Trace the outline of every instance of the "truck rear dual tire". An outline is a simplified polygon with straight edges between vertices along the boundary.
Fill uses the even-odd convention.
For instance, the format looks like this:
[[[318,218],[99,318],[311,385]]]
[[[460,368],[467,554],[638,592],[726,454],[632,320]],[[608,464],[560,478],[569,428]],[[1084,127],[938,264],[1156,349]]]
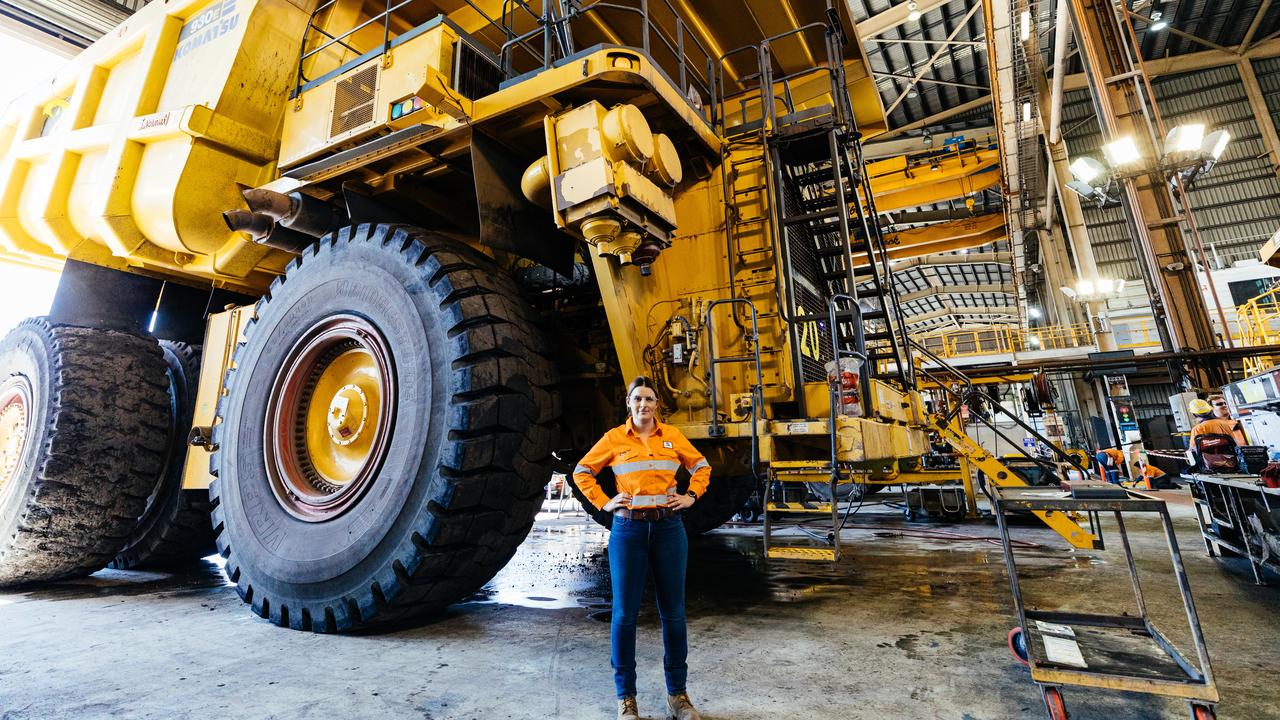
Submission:
[[[124,547],[117,553],[109,567],[119,569],[169,568],[215,553],[207,489],[182,489],[183,474],[199,379],[200,349],[181,342],[162,340],[159,344],[164,356],[169,399],[168,406],[170,421],[165,448],[164,467],[148,499],[146,507]]]
[[[40,317],[24,321],[0,342],[0,586],[55,580],[90,573],[109,563],[135,527],[163,465],[169,417],[165,362],[156,341],[149,336],[52,324]]]
[[[282,626],[321,632],[342,631],[430,612],[471,596],[506,564],[531,529],[547,481],[559,410],[556,373],[530,307],[521,300],[514,282],[488,258],[447,237],[405,226],[361,225],[330,233],[296,259],[257,306],[228,376],[214,431],[216,479],[210,490],[218,549],[241,598],[260,616]]]

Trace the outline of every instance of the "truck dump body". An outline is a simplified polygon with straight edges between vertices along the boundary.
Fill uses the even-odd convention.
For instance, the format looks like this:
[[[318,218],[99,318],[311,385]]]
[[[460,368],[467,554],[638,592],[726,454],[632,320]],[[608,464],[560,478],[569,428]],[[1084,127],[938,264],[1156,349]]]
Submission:
[[[288,255],[254,243],[222,224],[221,212],[240,203],[239,190],[272,179],[279,145],[279,129],[306,14],[284,0],[182,0],[168,3],[152,3],[8,108],[0,132],[0,259],[15,256],[54,266],[69,257],[109,267],[129,269],[253,292],[260,291],[288,262]]]

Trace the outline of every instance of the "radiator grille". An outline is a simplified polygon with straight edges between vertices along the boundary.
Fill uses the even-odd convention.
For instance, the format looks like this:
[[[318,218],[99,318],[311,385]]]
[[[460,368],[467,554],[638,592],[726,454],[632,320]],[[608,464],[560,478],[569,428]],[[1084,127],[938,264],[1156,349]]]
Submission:
[[[455,45],[453,88],[465,98],[472,100],[486,96],[497,91],[500,83],[504,78],[500,67],[488,55],[474,47],[467,41],[460,39]]]
[[[379,65],[376,61],[336,83],[330,131],[330,139],[367,124],[373,121]]]

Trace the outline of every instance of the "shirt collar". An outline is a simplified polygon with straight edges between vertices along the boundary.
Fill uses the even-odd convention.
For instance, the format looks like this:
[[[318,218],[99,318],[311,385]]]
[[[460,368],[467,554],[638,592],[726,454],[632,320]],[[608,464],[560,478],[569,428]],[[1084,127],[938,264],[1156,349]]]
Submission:
[[[637,434],[631,417],[629,415],[625,424],[627,434],[634,436]],[[652,434],[655,435],[661,436],[662,434],[663,423],[655,419],[655,427]]]

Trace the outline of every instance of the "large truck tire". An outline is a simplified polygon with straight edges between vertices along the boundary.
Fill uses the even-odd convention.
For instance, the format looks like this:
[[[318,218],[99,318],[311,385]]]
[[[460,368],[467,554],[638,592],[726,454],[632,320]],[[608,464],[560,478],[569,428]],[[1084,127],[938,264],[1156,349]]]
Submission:
[[[721,526],[739,512],[747,503],[751,495],[757,488],[757,483],[751,475],[718,475],[713,473],[707,493],[681,514],[687,533],[694,535],[702,535]],[[592,519],[603,527],[612,529],[613,515],[596,507],[577,486],[570,475],[566,477],[574,496]],[[596,478],[605,494],[611,497],[617,493],[616,479],[611,470],[605,468]],[[683,493],[687,488],[688,479],[678,481],[677,490]]]
[[[507,563],[531,528],[547,482],[559,411],[556,373],[530,307],[521,301],[513,280],[486,257],[447,237],[409,227],[365,224],[332,232],[295,259],[257,306],[229,370],[214,432],[213,522],[226,573],[255,613],[278,625],[320,632],[343,631],[432,611],[469,597]]]
[[[25,320],[0,342],[0,586],[52,580],[87,574],[104,567],[124,544],[136,524],[163,464],[168,422],[168,404],[163,356],[154,338],[125,333],[51,324],[41,317]]]
[[[182,490],[182,484],[187,448],[199,379],[200,349],[181,342],[162,340],[160,344],[167,369],[169,424],[163,469],[147,501],[147,506],[123,549],[117,553],[109,566],[118,569],[138,569],[150,567],[173,567],[215,553],[207,490]]]

